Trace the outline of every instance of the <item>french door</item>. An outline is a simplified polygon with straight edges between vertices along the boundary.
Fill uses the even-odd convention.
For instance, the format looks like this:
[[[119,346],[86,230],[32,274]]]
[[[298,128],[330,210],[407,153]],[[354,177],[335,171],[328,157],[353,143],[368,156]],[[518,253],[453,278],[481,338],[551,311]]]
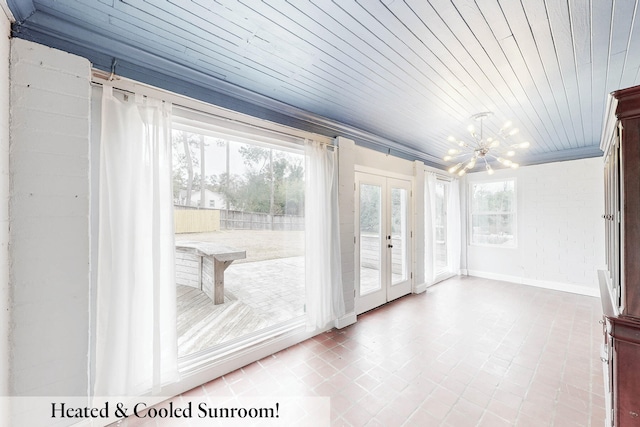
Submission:
[[[411,192],[411,182],[407,180],[360,172],[356,172],[356,199],[357,203],[356,222],[356,239],[358,267],[356,271],[356,313],[360,314],[411,292],[411,224],[410,220]]]

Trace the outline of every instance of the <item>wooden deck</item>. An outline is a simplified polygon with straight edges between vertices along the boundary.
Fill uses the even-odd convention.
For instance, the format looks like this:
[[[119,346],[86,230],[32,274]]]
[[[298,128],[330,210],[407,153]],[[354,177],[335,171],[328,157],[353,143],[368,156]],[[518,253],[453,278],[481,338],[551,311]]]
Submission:
[[[176,289],[177,297],[177,317],[178,351],[179,357],[191,354],[302,315],[304,311],[304,270],[302,257],[295,257],[231,265],[227,271],[225,281],[224,303],[217,305],[201,290],[188,286],[178,285]]]
[[[269,326],[269,321],[256,310],[238,300],[230,293],[226,291],[224,304],[214,305],[212,300],[201,290],[179,284],[177,288],[177,325],[179,357],[199,351],[229,340]]]

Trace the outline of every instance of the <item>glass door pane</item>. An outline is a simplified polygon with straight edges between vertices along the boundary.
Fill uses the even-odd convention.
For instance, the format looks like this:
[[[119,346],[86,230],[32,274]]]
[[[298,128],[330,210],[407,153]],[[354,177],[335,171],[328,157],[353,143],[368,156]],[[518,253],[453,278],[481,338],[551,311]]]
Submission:
[[[408,279],[408,259],[407,255],[408,241],[408,227],[407,190],[403,188],[395,188],[391,187],[391,235],[387,236],[391,250],[391,262],[392,284],[393,285],[403,282]]]
[[[381,267],[382,263],[381,256],[382,223],[381,210],[382,187],[378,185],[366,184],[360,184],[360,282],[360,295],[364,295],[381,289]]]

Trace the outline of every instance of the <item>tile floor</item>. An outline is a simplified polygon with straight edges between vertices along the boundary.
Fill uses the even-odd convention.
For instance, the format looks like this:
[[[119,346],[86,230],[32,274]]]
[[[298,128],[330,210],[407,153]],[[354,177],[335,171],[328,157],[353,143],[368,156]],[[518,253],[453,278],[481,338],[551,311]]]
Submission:
[[[224,396],[329,396],[331,400],[331,426],[537,426],[603,426],[605,417],[601,363],[599,359],[601,336],[599,299],[520,285],[469,277],[450,279],[430,288],[426,294],[410,295],[360,316],[357,323],[342,330],[329,331],[187,392],[177,399],[206,398],[212,400]]]

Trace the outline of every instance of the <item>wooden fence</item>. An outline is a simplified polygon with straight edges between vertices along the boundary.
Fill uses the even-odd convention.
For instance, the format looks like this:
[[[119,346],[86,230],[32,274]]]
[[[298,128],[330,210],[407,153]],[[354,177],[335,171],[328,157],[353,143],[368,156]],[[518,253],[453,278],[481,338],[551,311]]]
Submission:
[[[220,210],[221,217],[220,221],[222,229],[240,229],[263,230],[283,230],[300,231],[304,230],[304,217],[291,215],[271,215],[263,213],[256,213],[231,210]]]
[[[176,209],[174,212],[174,219],[175,233],[211,232],[220,230],[220,211],[211,209]]]
[[[203,232],[238,229],[259,230],[269,230],[304,231],[304,217],[291,215],[271,215],[263,213],[246,212],[235,210],[203,209],[195,207],[178,205],[174,205],[175,229],[177,233]]]

